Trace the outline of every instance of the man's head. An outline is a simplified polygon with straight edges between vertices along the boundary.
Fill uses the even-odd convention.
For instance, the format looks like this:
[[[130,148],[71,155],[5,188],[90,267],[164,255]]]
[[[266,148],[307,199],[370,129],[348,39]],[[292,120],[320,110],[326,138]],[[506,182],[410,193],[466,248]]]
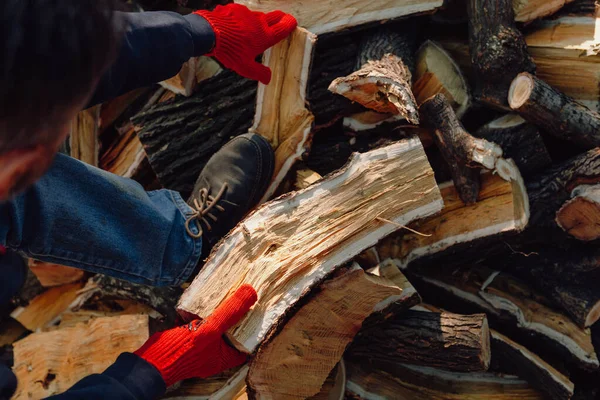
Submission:
[[[113,20],[113,15],[106,1],[98,0],[3,0],[0,4],[0,201],[23,189],[39,178],[49,167],[60,145],[68,135],[71,120],[86,104],[103,72],[113,59],[117,45],[118,31]]]

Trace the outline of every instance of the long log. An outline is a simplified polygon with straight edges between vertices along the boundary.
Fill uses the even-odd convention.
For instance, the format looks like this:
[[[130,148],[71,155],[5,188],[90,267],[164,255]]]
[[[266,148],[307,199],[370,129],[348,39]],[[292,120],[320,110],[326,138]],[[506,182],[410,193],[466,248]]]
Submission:
[[[537,127],[527,122],[522,118],[515,114],[508,114],[486,124],[474,133],[475,137],[481,138],[496,144],[502,148],[504,158],[512,159],[519,169],[522,175],[526,177],[538,172],[551,165],[552,161]]]
[[[443,93],[452,106],[459,120],[464,115],[471,105],[470,89],[458,66],[448,53],[438,44],[429,40],[422,44],[417,53],[417,58],[414,77],[413,92],[419,106],[428,99],[439,93]]]
[[[424,121],[424,125],[433,133],[434,141],[448,164],[450,168],[453,180],[462,201],[468,205],[476,202],[480,189],[480,173],[481,167],[495,170],[497,161],[502,155],[502,149],[498,146],[485,140],[475,138],[466,131],[458,119],[446,97],[440,93],[422,103],[419,109]]]
[[[382,260],[389,258],[399,259],[400,265],[404,268],[415,263],[426,263],[458,248],[466,246],[473,246],[478,242],[496,241],[500,238],[523,231],[527,225],[529,218],[529,203],[522,179],[518,175],[518,171],[515,166],[513,170],[515,179],[507,181],[497,175],[486,173],[481,176],[482,187],[476,204],[468,206],[461,201],[455,188],[450,181],[439,186],[444,200],[444,208],[439,215],[416,222],[409,226],[417,232],[403,232],[385,239],[376,247]]]
[[[538,356],[530,351],[526,348],[503,335],[492,330],[491,332],[492,344],[492,350],[495,358],[499,359],[500,363],[504,365],[506,369],[517,372],[517,374],[525,379],[533,386],[546,395],[549,399],[558,400],[570,399],[573,395],[574,391],[574,385],[569,379]]]
[[[406,310],[418,303],[419,299],[412,287],[406,293],[392,281],[383,277],[371,276],[365,272],[355,263],[350,269],[339,271],[334,278],[325,282],[318,288],[318,292],[284,325],[281,331],[260,347],[251,362],[247,382],[252,397],[263,399],[294,398],[303,399],[317,394],[331,371],[340,360],[347,346],[354,338],[364,320],[374,313],[384,313],[393,308],[395,313]]]
[[[552,354],[562,358],[571,364],[587,370],[596,370],[600,365],[591,340],[589,329],[583,329],[578,326],[565,314],[556,309],[552,301],[522,282],[503,272],[480,266],[467,268],[427,267],[422,267],[405,272],[425,298],[439,306],[458,312],[484,312],[489,316],[492,327],[522,338],[529,338],[528,346],[536,349],[541,354]]]
[[[14,344],[14,356],[15,362],[13,370],[18,379],[18,387],[14,398],[46,398],[52,395],[62,393],[86,376],[102,372],[115,361],[121,352],[132,352],[142,346],[149,336],[148,317],[139,315],[129,315],[118,317],[97,319],[87,324],[80,324],[74,327],[32,334]]]
[[[485,314],[465,315],[416,311],[409,311],[387,319],[384,323],[362,329],[345,355],[347,360],[358,362],[367,363],[373,367],[394,374],[393,366],[397,364],[411,364],[458,372],[485,371],[489,368],[491,355],[490,349],[488,324]]]
[[[524,71],[535,73],[535,65],[527,50],[527,46],[521,32],[516,28],[511,0],[467,0],[467,7],[469,18],[469,42],[471,61],[475,78],[474,95],[475,99],[486,104],[497,108],[508,109],[507,95],[512,81],[518,74]]]
[[[360,363],[347,362],[347,394],[349,399],[375,400],[388,399],[431,400],[470,400],[483,399],[506,400],[520,399],[527,400],[540,400],[544,398],[542,394],[533,388],[524,380],[512,375],[489,373],[470,373],[450,372],[432,368],[409,365],[398,365],[393,374],[373,369],[365,366]]]
[[[566,202],[557,212],[556,220],[558,225],[566,232],[570,235],[582,241],[591,241],[600,238],[600,185],[582,185],[575,188],[571,194],[572,198]]]
[[[334,80],[329,87],[330,91],[334,92],[377,112],[403,117],[411,123],[419,124],[419,117],[415,100],[412,90],[412,72],[414,68],[414,56],[416,36],[414,26],[410,25],[399,32],[385,28],[365,37],[360,45],[357,63],[357,70],[346,77],[341,77]]]
[[[138,135],[148,156],[148,160],[164,187],[181,192],[185,196],[190,194],[199,173],[212,155],[233,137],[247,132],[251,124],[255,106],[256,86],[255,82],[242,78],[230,71],[224,71],[217,76],[200,83],[196,94],[188,98],[179,97],[165,103],[158,104],[134,117],[133,121],[138,130]]]
[[[224,300],[227,293],[245,283],[251,283],[257,291],[259,300],[254,309],[235,327],[228,332],[228,336],[234,345],[244,352],[252,353],[274,328],[284,323],[290,309],[326,276],[351,258],[373,245],[379,240],[416,219],[436,213],[441,209],[442,201],[419,139],[409,139],[364,154],[356,154],[345,168],[302,191],[293,193],[263,205],[244,220],[215,248],[199,274],[180,299],[178,309],[185,318],[206,317]]]
[[[600,145],[600,115],[562,93],[536,77],[528,73],[520,73],[511,84],[508,99],[511,108],[520,114],[523,118],[543,128],[547,132],[561,139],[572,141],[587,148],[591,148]]]

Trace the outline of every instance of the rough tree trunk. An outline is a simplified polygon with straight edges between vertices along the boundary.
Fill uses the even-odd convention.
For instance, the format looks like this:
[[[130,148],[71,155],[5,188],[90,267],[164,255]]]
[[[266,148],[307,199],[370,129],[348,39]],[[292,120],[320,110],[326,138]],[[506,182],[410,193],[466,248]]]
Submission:
[[[520,73],[512,83],[508,97],[510,107],[527,120],[543,128],[547,132],[562,140],[572,141],[589,149],[600,145],[600,115],[562,93],[536,77],[528,73]]]
[[[512,81],[522,71],[535,72],[535,65],[527,51],[527,46],[521,32],[516,28],[514,20],[514,13],[511,0],[468,0],[467,4],[469,19],[469,32],[471,61],[475,80],[474,95],[475,99],[496,108],[508,109],[507,95]]]
[[[490,364],[489,331],[485,314],[465,315],[416,311],[410,311],[387,319],[384,323],[362,329],[345,356],[353,362],[369,363],[372,367],[392,373],[394,365],[403,363],[459,372],[478,371],[487,371]]]

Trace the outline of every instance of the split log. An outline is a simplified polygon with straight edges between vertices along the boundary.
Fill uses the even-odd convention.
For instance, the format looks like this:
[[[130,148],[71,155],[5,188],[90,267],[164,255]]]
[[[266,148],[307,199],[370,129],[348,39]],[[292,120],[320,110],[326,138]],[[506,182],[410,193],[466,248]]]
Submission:
[[[101,106],[98,105],[82,111],[78,113],[71,123],[68,141],[64,143],[68,144],[68,154],[72,157],[84,162],[93,166],[98,166],[99,148],[98,137],[98,133],[100,122],[100,114]]]
[[[79,281],[84,278],[85,272],[82,270],[57,264],[46,263],[31,259],[28,260],[29,268],[36,276],[43,287],[48,287],[59,286]]]
[[[301,169],[296,172],[296,180],[294,184],[294,189],[297,190],[305,189],[306,188],[322,179],[322,176],[316,172],[309,169]]]
[[[32,334],[14,344],[14,356],[15,362],[13,370],[18,379],[18,385],[15,398],[45,398],[65,391],[81,379],[89,375],[102,372],[117,359],[122,352],[133,352],[143,345],[149,336],[148,317],[132,315],[112,318],[100,318],[92,321],[89,325],[81,324],[76,327]]]
[[[600,185],[583,185],[576,187],[573,191],[571,200],[569,200],[558,210],[556,218],[557,224],[570,235],[582,241],[591,241],[600,238]]]
[[[347,167],[302,191],[293,193],[262,206],[239,224],[213,251],[199,274],[180,299],[178,309],[185,318],[208,317],[230,292],[246,282],[252,285],[258,293],[258,303],[242,321],[227,333],[231,341],[241,351],[252,353],[274,328],[284,323],[291,308],[326,276],[351,258],[373,245],[379,240],[414,220],[436,213],[442,208],[442,201],[419,139],[411,139],[362,154],[356,154]]]
[[[480,266],[467,268],[430,267],[406,271],[409,277],[426,298],[445,308],[449,307],[458,312],[486,312],[493,328],[505,330],[522,338],[530,338],[530,347],[540,350],[540,354],[554,354],[572,364],[587,370],[596,370],[600,365],[592,343],[589,330],[580,328],[566,315],[556,310],[551,301],[522,282],[504,273]]]
[[[471,105],[471,101],[469,89],[460,69],[448,53],[438,44],[429,40],[422,44],[417,53],[417,60],[416,64],[413,88],[413,92],[419,106],[427,100],[439,93],[443,94],[452,106],[458,118],[462,117]]]
[[[369,273],[373,275],[383,277],[395,283],[398,287],[402,289],[402,296],[406,303],[412,303],[417,304],[421,303],[421,298],[415,289],[398,267],[391,260],[387,260],[368,270]],[[371,248],[372,252],[377,254],[376,248]]]
[[[560,400],[570,399],[573,395],[574,391],[574,385],[569,379],[538,356],[530,351],[526,348],[503,335],[498,332],[491,330],[493,358],[498,358],[502,364],[512,371],[516,371],[518,375],[524,378],[533,386],[541,392],[545,394],[549,399]]]
[[[367,363],[375,368],[394,374],[393,366],[397,364],[407,364],[425,366],[455,372],[486,371],[489,367],[491,358],[488,325],[485,314],[465,315],[416,311],[409,311],[386,320],[385,323],[361,330],[346,354],[346,358],[351,361]]]
[[[105,170],[120,176],[128,178],[136,178],[143,168],[143,164],[147,157],[142,144],[137,135],[135,129],[132,125],[128,130],[119,137],[103,154],[100,160],[100,167]]]
[[[511,84],[508,99],[511,108],[516,111],[525,119],[543,128],[547,132],[561,139],[575,142],[587,148],[591,148],[600,145],[600,115],[557,90],[529,73],[520,73]]]
[[[256,102],[256,112],[254,122],[251,131],[260,134],[268,140],[275,150],[275,160],[274,175],[271,183],[261,201],[263,202],[271,198],[295,162],[302,157],[309,147],[312,127],[314,116],[306,107],[306,90],[316,36],[306,30],[297,28],[289,37],[266,51],[264,55],[263,63],[272,69],[272,82],[268,85],[259,84]]]
[[[439,186],[444,200],[444,208],[440,214],[409,226],[419,233],[407,232],[384,239],[377,247],[381,259],[392,258],[398,259],[400,264],[403,268],[420,259],[426,260],[431,256],[441,253],[458,245],[493,239],[506,234],[521,232],[527,225],[529,217],[529,204],[523,182],[515,166],[514,173],[517,178],[507,182],[499,176],[491,173],[481,175],[481,189],[477,203],[467,206],[460,200],[457,191],[450,181]]]
[[[468,0],[467,4],[469,19],[469,45],[475,83],[473,90],[475,99],[495,108],[508,109],[507,95],[512,81],[520,72],[535,72],[535,65],[527,50],[527,46],[521,32],[516,28],[514,20],[514,13],[511,0]]]
[[[416,304],[414,293],[406,293],[391,280],[367,274],[356,263],[350,269],[339,271],[334,278],[322,284],[315,295],[283,326],[282,330],[260,347],[251,362],[247,381],[251,397],[263,399],[297,398],[302,399],[316,395],[320,390],[327,377],[341,358],[347,345],[353,340],[364,320],[374,313],[385,313],[389,308],[396,312],[407,310]]]
[[[133,119],[150,164],[165,188],[181,192],[184,198],[191,193],[194,184],[200,172],[213,154],[233,137],[246,133],[251,125],[256,93],[256,83],[241,77],[231,71],[224,71],[217,76],[200,83],[197,93],[188,98],[180,97],[154,106],[136,115]]]
[[[496,169],[502,155],[502,149],[497,145],[482,139],[475,138],[466,132],[453,110],[451,105],[441,92],[420,105],[419,110],[424,120],[424,124],[433,134],[434,140],[451,170],[453,180],[462,201],[468,205],[476,202],[480,189],[480,168],[483,167],[492,170]]]
[[[138,100],[145,98],[152,88],[148,87],[133,90],[122,95],[107,101],[101,105],[99,134],[103,135],[106,130],[111,127],[126,114],[128,109],[134,105]]]
[[[222,69],[220,65],[210,57],[202,56],[198,57],[192,57],[184,64],[177,75],[160,83],[161,86],[179,95],[182,95],[188,97],[193,94],[199,83],[216,75],[222,71]]]
[[[368,108],[378,112],[401,116],[413,124],[419,124],[419,117],[415,98],[412,92],[412,72],[414,68],[414,44],[417,38],[412,25],[404,28],[402,33],[386,29],[382,29],[364,38],[360,46],[357,64],[357,70],[348,76],[335,79],[329,87],[330,91],[339,94]]]
[[[275,10],[281,10],[295,16],[299,25],[318,35],[328,32],[334,32],[362,24],[424,13],[431,13],[442,6],[443,0],[403,0],[399,1],[381,0],[375,0],[361,3],[357,3],[353,0],[310,0],[301,3],[284,0],[267,0],[263,1],[247,0],[237,0],[236,2],[247,6],[255,11],[269,12]]]
[[[540,400],[544,398],[542,394],[531,387],[526,381],[511,375],[488,373],[465,373],[444,371],[432,368],[407,365],[398,366],[393,374],[367,368],[359,363],[353,363],[347,362],[347,394],[349,399],[375,400],[388,399],[431,400],[454,400],[477,399],[511,400],[515,399]]]
[[[72,309],[80,291],[84,285],[83,283],[75,283],[52,288],[36,297],[26,307],[18,307],[11,313],[11,317],[18,321],[30,331],[36,331],[39,329],[47,328],[60,320],[60,315],[67,310]]]
[[[481,138],[498,145],[502,148],[504,158],[513,160],[523,176],[531,176],[532,173],[538,172],[551,165],[552,161],[537,127],[528,123],[522,118],[515,114],[508,114],[490,122],[482,127],[474,133],[475,137]]]
[[[72,305],[71,309],[75,311],[84,310],[91,310],[98,309],[99,305],[104,302],[124,300],[130,300],[140,304],[148,306],[160,313],[166,324],[174,324],[178,317],[175,310],[175,306],[178,298],[182,292],[182,289],[175,287],[152,287],[120,280],[104,275],[97,275],[89,279]],[[117,306],[118,310],[123,307]]]
[[[530,22],[534,20],[552,15],[568,4],[575,0],[513,0],[513,8],[515,16],[515,21],[520,22]]]

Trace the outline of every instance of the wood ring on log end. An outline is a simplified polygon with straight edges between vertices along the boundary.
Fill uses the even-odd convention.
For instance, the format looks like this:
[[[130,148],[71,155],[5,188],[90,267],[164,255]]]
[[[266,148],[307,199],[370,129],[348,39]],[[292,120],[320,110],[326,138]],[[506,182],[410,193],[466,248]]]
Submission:
[[[511,84],[509,91],[508,100],[509,104],[512,109],[517,109],[524,105],[529,99],[534,88],[534,82],[528,73],[521,73],[515,78]]]

